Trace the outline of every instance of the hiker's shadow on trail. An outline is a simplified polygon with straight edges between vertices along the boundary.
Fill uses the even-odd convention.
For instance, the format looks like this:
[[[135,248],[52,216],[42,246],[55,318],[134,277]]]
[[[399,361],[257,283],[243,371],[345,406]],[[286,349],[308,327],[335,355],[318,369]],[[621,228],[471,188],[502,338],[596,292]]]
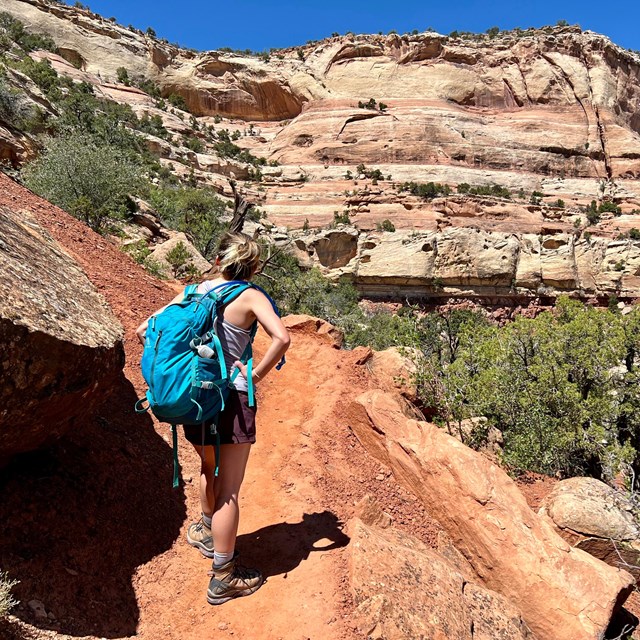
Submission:
[[[316,513],[304,514],[301,522],[291,523],[285,522],[267,526],[252,533],[239,536],[237,546],[242,555],[259,567],[263,574],[267,577],[286,573],[294,569],[313,552],[326,552],[346,546],[351,539],[342,531],[342,524],[334,513],[327,511]]]
[[[12,591],[21,604],[12,613],[37,627],[75,636],[122,637],[136,635],[139,613],[132,581],[137,568],[171,547],[185,518],[184,493],[171,488],[172,455],[170,446],[155,431],[150,417],[133,413],[136,394],[131,384],[121,375],[108,399],[94,417],[74,426],[69,434],[46,450],[18,457],[0,473],[0,568],[21,583]],[[34,600],[41,601],[47,612],[37,617],[28,603]]]

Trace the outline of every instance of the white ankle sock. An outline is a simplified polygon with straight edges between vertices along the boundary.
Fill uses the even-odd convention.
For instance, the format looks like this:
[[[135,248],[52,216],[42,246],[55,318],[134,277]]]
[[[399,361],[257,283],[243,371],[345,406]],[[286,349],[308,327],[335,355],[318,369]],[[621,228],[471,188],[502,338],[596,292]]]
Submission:
[[[220,567],[232,560],[234,556],[234,552],[220,553],[214,550],[214,567]]]
[[[212,522],[212,517],[210,516],[208,516],[203,513],[202,514],[202,520],[205,525],[209,528],[211,528]]]

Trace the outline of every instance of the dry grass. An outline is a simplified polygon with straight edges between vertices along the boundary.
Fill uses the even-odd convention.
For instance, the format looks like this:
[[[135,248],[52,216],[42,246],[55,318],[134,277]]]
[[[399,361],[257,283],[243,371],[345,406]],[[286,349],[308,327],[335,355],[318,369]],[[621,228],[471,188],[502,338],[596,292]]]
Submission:
[[[11,591],[14,586],[18,584],[18,581],[10,579],[7,573],[0,570],[0,620],[4,619],[10,612],[13,607],[19,603],[12,596]]]

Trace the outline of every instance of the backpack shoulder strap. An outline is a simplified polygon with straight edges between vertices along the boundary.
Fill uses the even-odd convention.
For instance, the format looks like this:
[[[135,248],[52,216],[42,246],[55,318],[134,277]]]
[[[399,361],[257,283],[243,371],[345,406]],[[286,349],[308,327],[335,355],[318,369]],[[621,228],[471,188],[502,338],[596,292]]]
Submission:
[[[184,300],[188,300],[193,297],[200,294],[197,294],[198,284],[190,284],[185,287],[184,292]]]
[[[230,281],[221,294],[219,300],[219,304],[221,307],[230,303],[251,286],[247,281]]]

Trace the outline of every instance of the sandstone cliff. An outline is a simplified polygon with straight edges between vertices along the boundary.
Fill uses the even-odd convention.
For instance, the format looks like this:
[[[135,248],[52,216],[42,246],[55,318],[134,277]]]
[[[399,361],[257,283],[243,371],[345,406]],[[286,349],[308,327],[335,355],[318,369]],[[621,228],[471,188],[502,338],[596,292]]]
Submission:
[[[323,259],[318,251],[311,259],[336,275],[348,275],[366,295],[430,295],[533,297],[569,292],[579,295],[637,297],[637,259],[640,207],[640,57],[600,35],[574,27],[516,30],[491,36],[444,36],[429,32],[413,35],[345,35],[258,57],[218,51],[193,52],[118,25],[91,12],[45,0],[6,0],[2,6],[32,29],[54,38],[60,55],[44,53],[58,71],[92,83],[100,95],[131,105],[137,115],[158,115],[175,138],[171,142],[147,135],[149,148],[181,176],[191,175],[227,196],[226,176],[248,181],[252,174],[244,164],[217,155],[200,131],[239,130],[237,145],[276,164],[262,169],[261,185],[247,184],[251,195],[280,230],[332,225],[335,214],[348,217],[360,236],[352,239],[347,262]],[[183,113],[163,110],[141,90],[116,84],[117,68],[126,67],[131,78],[153,80],[164,96],[179,95],[196,118],[189,124]],[[452,194],[427,199],[401,190],[403,182],[447,184]],[[462,183],[477,186],[501,185],[509,195],[483,196],[456,193]],[[202,138],[205,151],[197,154],[175,142],[185,134]],[[404,242],[412,231],[434,247],[431,257]],[[378,237],[371,233],[386,219],[406,235]],[[586,211],[592,202],[608,205],[597,220]],[[319,244],[315,235],[301,239],[304,251]],[[327,256],[343,249],[326,249]]]

